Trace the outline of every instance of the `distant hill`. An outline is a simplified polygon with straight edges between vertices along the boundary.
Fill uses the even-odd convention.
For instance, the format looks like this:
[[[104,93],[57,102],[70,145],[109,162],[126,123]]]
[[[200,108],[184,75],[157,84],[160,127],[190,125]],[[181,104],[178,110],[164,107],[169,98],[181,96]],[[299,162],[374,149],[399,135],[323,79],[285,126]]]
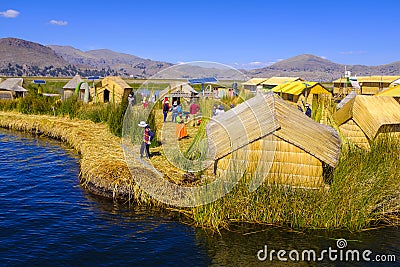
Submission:
[[[47,47],[40,44],[15,38],[2,38],[0,41],[0,66],[3,67],[10,65],[8,64],[28,65],[34,65],[41,68],[52,65],[56,67],[60,67],[68,65],[68,64],[62,57],[58,55],[51,49]]]
[[[109,68],[115,70],[122,76],[129,76],[131,75],[142,78],[151,76],[164,69],[173,65],[173,64],[165,62],[155,61],[149,59],[145,59],[132,55],[116,52],[106,49],[92,50],[84,52],[70,46],[48,45],[48,47],[54,50],[58,55],[63,57],[67,62],[80,68],[87,68],[96,69]]]
[[[124,77],[134,76],[140,78],[149,78],[156,74],[160,78],[197,78],[211,76],[221,79],[235,79],[240,76],[237,71],[227,68],[220,68],[209,64],[189,65],[180,65],[166,72],[159,72],[174,65],[170,63],[141,58],[136,56],[117,52],[106,49],[93,50],[85,52],[70,46],[51,45],[47,46],[16,38],[1,38],[0,43],[0,76],[48,76],[59,77],[72,76],[77,73],[84,77],[92,75],[98,75],[102,76],[117,75]],[[310,81],[331,81],[343,76],[345,65],[332,62],[323,58],[308,54],[303,54],[276,63],[264,68],[249,70],[240,70],[249,77],[298,76]],[[347,65],[347,69],[356,75],[400,75],[400,61],[378,66]]]
[[[245,72],[248,76],[255,77],[289,76],[301,77],[307,80],[316,81],[332,81],[344,75],[345,64],[339,64],[317,56],[308,54],[303,54],[284,60],[278,62],[270,66],[258,69],[249,70]],[[376,75],[400,75],[400,61],[378,66],[350,65],[346,65],[347,69],[351,71],[353,75],[361,76]]]

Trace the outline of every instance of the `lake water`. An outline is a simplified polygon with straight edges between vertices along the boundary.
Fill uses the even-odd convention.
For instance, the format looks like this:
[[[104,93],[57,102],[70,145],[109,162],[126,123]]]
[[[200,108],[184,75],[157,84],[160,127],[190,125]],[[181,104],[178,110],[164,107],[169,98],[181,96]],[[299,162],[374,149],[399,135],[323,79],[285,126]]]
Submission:
[[[395,266],[400,264],[400,233],[398,228],[391,227],[357,233],[316,231],[305,233],[285,230],[277,227],[244,225],[233,227],[232,231],[221,231],[221,234],[212,234],[184,223],[173,214],[146,208],[130,207],[88,194],[79,185],[79,158],[75,152],[57,141],[6,130],[0,128],[0,266],[265,266],[269,265],[280,266],[294,265],[299,266],[375,266],[378,259],[386,259],[378,266]],[[372,252],[366,257],[370,262],[340,259],[340,250],[344,256],[347,250],[357,250],[360,254],[367,250]],[[337,249],[337,259],[329,258],[325,253],[322,261],[318,261],[322,250]],[[302,261],[301,256],[305,250],[316,252],[316,260]],[[339,249],[337,241],[340,237],[346,239],[347,247]],[[278,250],[284,250],[286,254],[281,254],[281,260],[286,258],[288,262],[280,261],[277,256]],[[301,259],[296,263],[296,251]],[[276,251],[270,260],[272,249]]]

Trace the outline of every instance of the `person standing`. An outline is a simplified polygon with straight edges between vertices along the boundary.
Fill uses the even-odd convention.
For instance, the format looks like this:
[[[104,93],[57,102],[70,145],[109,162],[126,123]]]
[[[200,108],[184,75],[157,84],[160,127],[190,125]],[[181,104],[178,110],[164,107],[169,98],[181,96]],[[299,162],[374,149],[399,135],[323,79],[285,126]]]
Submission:
[[[146,97],[144,97],[142,102],[143,104],[143,108],[146,109],[148,108],[148,102]]]
[[[128,98],[128,102],[131,107],[134,105],[134,98],[132,94],[129,94]]]
[[[307,102],[306,107],[305,115],[306,115],[311,118],[312,114],[312,111],[309,104]]]
[[[167,119],[168,112],[170,108],[168,99],[167,101],[164,102],[163,107],[164,122],[166,122],[166,117]]]
[[[137,125],[140,127],[144,128],[144,130],[142,142],[140,149],[140,157],[142,158],[144,153],[146,154],[146,158],[150,158],[150,154],[149,147],[154,136],[154,134],[151,130],[150,126],[144,121],[142,121]]]
[[[172,106],[172,122],[176,122],[176,118],[178,115],[178,105],[176,101],[175,101]]]
[[[193,101],[189,108],[189,110],[193,120],[193,126],[195,126],[196,118],[197,113],[200,111],[200,106],[194,101]]]

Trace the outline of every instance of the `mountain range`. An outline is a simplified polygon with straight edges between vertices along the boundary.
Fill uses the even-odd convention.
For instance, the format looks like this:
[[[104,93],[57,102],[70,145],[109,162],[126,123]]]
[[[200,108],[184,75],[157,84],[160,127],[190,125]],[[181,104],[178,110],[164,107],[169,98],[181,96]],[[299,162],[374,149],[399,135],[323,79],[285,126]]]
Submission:
[[[146,59],[136,56],[117,52],[106,49],[83,51],[70,46],[51,45],[45,46],[37,43],[15,38],[0,38],[0,75],[7,76],[71,76],[77,73],[83,76],[96,75],[106,76],[111,75],[119,75],[123,77],[149,78],[156,74],[160,78],[192,78],[208,76],[213,76],[219,79],[234,79],[235,71],[204,66],[181,67],[169,72],[170,76],[160,71],[175,65],[171,63]],[[239,70],[248,77],[296,76],[312,81],[332,81],[344,75],[345,66],[311,54],[304,54],[280,61],[270,66],[258,69],[248,70]],[[377,66],[353,65],[346,65],[347,69],[358,76],[375,75],[400,75],[400,61]]]

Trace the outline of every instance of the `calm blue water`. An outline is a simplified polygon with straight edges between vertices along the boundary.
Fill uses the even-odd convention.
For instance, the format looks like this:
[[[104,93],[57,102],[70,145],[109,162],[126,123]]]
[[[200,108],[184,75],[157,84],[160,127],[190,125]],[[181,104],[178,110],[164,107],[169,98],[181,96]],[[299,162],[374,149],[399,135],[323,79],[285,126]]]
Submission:
[[[353,234],[345,232],[322,233],[312,233],[290,232],[279,228],[242,226],[233,232],[222,231],[221,235],[211,234],[178,221],[173,214],[144,208],[131,208],[88,194],[78,184],[79,159],[75,153],[57,141],[32,136],[0,129],[0,266],[261,266],[274,265],[278,266],[299,265],[298,262],[280,262],[276,257],[271,261],[259,261],[256,254],[267,245],[269,250],[299,250],[312,249],[318,252],[329,247],[336,248],[336,238],[347,238],[349,249],[372,250],[374,254],[394,255],[396,261],[383,263],[379,266],[394,266],[400,264],[400,236],[398,228],[387,228]],[[326,260],[322,262],[300,262],[300,266],[306,265],[343,266],[364,266],[366,262],[334,262]],[[374,261],[371,266],[377,265]]]

